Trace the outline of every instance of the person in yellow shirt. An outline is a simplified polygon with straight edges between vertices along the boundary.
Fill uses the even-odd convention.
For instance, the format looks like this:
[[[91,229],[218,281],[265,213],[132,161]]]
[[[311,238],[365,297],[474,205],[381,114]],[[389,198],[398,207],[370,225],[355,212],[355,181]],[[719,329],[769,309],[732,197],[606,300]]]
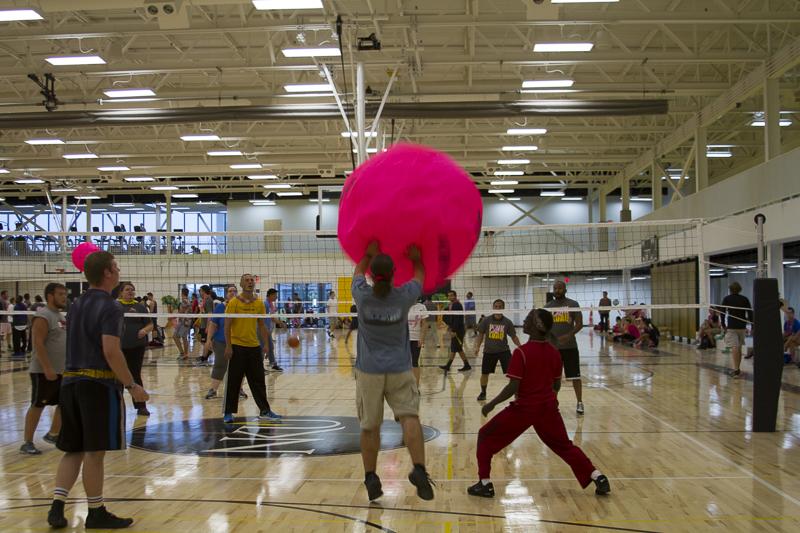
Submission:
[[[225,390],[224,413],[223,422],[228,423],[234,422],[233,415],[238,409],[239,392],[243,379],[246,375],[253,398],[260,410],[259,419],[280,420],[282,417],[272,411],[268,401],[264,373],[262,348],[257,334],[257,328],[261,328],[262,338],[267,338],[269,333],[262,317],[253,317],[225,318],[224,325],[226,346],[224,354],[229,363]],[[266,310],[263,301],[255,296],[255,277],[250,274],[243,274],[240,280],[242,291],[238,296],[231,298],[225,309],[225,314],[266,315]]]

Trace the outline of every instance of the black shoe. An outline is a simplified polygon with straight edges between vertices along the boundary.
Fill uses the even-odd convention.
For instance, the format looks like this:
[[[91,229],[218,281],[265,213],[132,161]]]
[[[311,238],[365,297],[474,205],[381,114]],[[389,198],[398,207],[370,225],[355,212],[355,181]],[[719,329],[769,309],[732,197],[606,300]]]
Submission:
[[[481,392],[477,398],[477,401],[484,401],[486,400],[486,396],[485,392]]]
[[[741,371],[739,370],[733,370],[728,373],[728,375],[731,377],[735,379],[739,377],[741,375]]]
[[[129,527],[135,521],[131,518],[121,518],[108,511],[105,506],[93,509],[89,509],[88,515],[85,522],[85,529],[120,529]]]
[[[444,365],[439,365],[439,368],[445,371],[445,372],[449,372],[450,368],[450,365],[446,364]]]
[[[605,495],[609,494],[611,490],[610,485],[608,478],[604,475],[600,475],[597,479],[594,480],[596,487],[595,493],[598,495]]]
[[[479,480],[475,485],[468,487],[467,491],[469,495],[477,496],[487,498],[493,498],[495,495],[493,484],[491,482],[485,485]]]
[[[137,409],[137,416],[142,416],[149,417],[151,413],[149,411],[146,407],[141,407]]]
[[[471,365],[467,364],[458,369],[459,372],[464,372],[472,370],[472,369]]]
[[[47,519],[49,525],[54,529],[59,529],[67,527],[68,522],[64,514],[65,501],[54,500],[51,505]]]
[[[364,483],[368,493],[368,497],[369,501],[373,501],[379,498],[383,495],[381,482],[379,476],[373,472],[366,475]]]
[[[420,498],[424,500],[432,500],[434,497],[432,485],[436,485],[430,478],[426,470],[423,466],[415,465],[414,468],[408,477],[409,481],[417,488],[417,493]]]

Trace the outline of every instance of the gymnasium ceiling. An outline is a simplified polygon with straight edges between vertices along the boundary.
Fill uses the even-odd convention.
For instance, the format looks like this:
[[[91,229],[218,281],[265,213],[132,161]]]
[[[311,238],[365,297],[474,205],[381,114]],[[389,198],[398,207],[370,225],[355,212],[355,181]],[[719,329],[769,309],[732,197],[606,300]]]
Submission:
[[[352,166],[350,146],[341,117],[308,120],[296,106],[277,120],[237,120],[215,114],[199,123],[145,124],[133,113],[126,124],[65,127],[57,123],[66,112],[126,110],[166,110],[244,106],[295,106],[336,103],[332,96],[308,97],[288,94],[283,85],[325,83],[321,72],[327,67],[344,102],[354,101],[355,63],[363,61],[369,102],[378,105],[394,70],[396,74],[387,102],[415,107],[441,103],[504,103],[535,100],[605,101],[666,100],[667,113],[626,116],[544,116],[485,118],[401,118],[379,121],[379,144],[400,140],[423,143],[448,152],[470,171],[481,188],[487,189],[496,169],[523,170],[516,194],[538,194],[538,188],[556,183],[573,191],[613,190],[623,176],[632,177],[632,189],[649,188],[650,178],[635,166],[649,151],[722,95],[734,103],[708,129],[708,145],[728,145],[734,157],[709,160],[709,183],[714,183],[763,160],[764,128],[750,125],[764,108],[762,91],[740,89],[747,76],[767,64],[775,65],[780,84],[782,118],[792,125],[780,128],[785,151],[800,144],[800,57],[779,54],[800,38],[800,0],[621,0],[615,3],[537,4],[530,0],[323,0],[323,10],[258,11],[250,0],[191,0],[168,2],[141,0],[41,0],[0,2],[0,9],[35,8],[45,20],[0,23],[0,125],[18,113],[46,114],[38,87],[27,75],[53,73],[59,106],[47,127],[20,127],[20,121],[0,132],[0,195],[12,203],[43,196],[43,190],[78,189],[52,196],[132,194],[165,194],[149,187],[169,185],[210,197],[262,193],[264,181],[248,180],[247,175],[274,175],[313,195],[318,185],[339,186]],[[343,72],[339,58],[285,58],[282,48],[338,46],[335,29],[337,14],[342,16]],[[690,154],[692,138],[673,137],[658,156],[663,168],[680,168]],[[571,93],[520,93],[523,80],[574,79]],[[551,53],[533,52],[534,44],[546,42],[593,42],[591,52]],[[86,66],[50,66],[45,57],[97,53],[106,64]],[[104,90],[150,88],[156,97],[113,101]],[[357,51],[357,39],[374,33],[383,45],[380,51]],[[181,134],[218,134],[219,142],[185,142]],[[511,136],[508,128],[547,128],[546,135]],[[31,146],[23,141],[39,138],[62,138],[64,145]],[[505,145],[536,145],[538,151],[500,151]],[[242,156],[212,157],[207,151],[238,150]],[[498,159],[530,159],[528,164],[499,166]],[[96,153],[97,159],[64,159],[70,153]],[[126,182],[124,177],[154,177],[154,182]],[[235,164],[262,164],[262,169],[232,169]],[[107,166],[128,166],[128,171],[98,171]],[[14,180],[34,178],[46,183],[20,184]],[[171,16],[163,12],[167,3],[174,7]],[[683,186],[687,191],[695,187],[691,178]]]

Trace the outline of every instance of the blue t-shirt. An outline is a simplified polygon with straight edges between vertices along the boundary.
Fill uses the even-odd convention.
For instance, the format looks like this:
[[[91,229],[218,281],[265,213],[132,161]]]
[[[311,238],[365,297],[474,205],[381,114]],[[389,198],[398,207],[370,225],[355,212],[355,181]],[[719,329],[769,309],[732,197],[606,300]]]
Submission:
[[[368,285],[364,275],[353,277],[351,290],[358,314],[359,329],[355,367],[362,372],[376,374],[405,372],[411,370],[411,357],[409,336],[407,323],[409,310],[422,293],[422,288],[418,281],[412,280],[399,287],[393,288],[384,299],[374,296],[372,287]]]
[[[13,324],[16,328],[16,326],[27,326],[28,322],[28,315],[13,315]],[[17,303],[14,307],[14,311],[28,311],[27,306],[23,303]]]
[[[213,317],[210,321],[216,325],[216,330],[212,338],[213,342],[225,343],[224,326],[224,317]],[[225,303],[217,303],[213,310],[213,314],[225,314],[226,305]]]
[[[120,337],[123,329],[123,310],[111,296],[108,292],[98,289],[90,288],[79,298],[72,305],[67,316],[67,337],[66,370],[95,369],[111,370],[104,356],[102,344],[102,335]]]
[[[784,326],[784,333],[787,335],[794,335],[800,331],[800,320],[794,319],[791,324],[787,321],[785,321]]]

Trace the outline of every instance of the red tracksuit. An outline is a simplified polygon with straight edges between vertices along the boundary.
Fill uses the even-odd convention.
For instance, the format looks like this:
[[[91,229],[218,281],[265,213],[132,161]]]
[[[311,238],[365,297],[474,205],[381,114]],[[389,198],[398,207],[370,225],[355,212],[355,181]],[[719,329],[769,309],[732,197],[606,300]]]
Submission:
[[[558,402],[552,387],[555,379],[560,379],[562,372],[562,363],[559,351],[547,342],[530,341],[514,351],[507,372],[507,377],[521,380],[516,399],[481,428],[478,437],[477,455],[480,479],[489,479],[493,455],[499,452],[532,426],[542,441],[563,460],[570,465],[576,478],[584,489],[591,483],[591,473],[596,469],[580,448],[574,445],[568,436],[558,408]]]

